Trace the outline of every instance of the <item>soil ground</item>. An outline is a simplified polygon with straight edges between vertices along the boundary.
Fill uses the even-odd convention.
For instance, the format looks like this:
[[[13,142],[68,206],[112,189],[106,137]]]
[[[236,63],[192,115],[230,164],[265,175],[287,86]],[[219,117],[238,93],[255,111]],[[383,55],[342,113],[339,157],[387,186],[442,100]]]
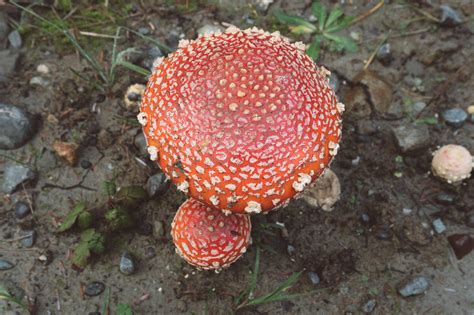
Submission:
[[[140,222],[164,223],[165,235],[140,235],[137,227],[115,234],[108,240],[106,253],[99,255],[81,272],[71,268],[69,257],[79,238],[79,232],[56,233],[57,224],[78,201],[85,201],[90,207],[107,201],[101,190],[102,182],[115,178],[118,186],[144,185],[148,177],[158,171],[154,166],[144,166],[134,158],[140,155],[133,138],[141,131],[133,121],[137,109],[125,109],[122,96],[128,85],[147,81],[143,76],[120,70],[119,77],[103,102],[101,93],[69,71],[70,66],[86,73],[93,73],[71,48],[63,50],[52,45],[51,36],[39,36],[25,41],[20,63],[14,76],[0,87],[1,102],[18,105],[41,116],[41,125],[34,139],[20,149],[0,152],[0,171],[14,158],[38,170],[38,181],[0,200],[0,258],[14,262],[15,268],[0,272],[0,280],[10,279],[36,302],[38,314],[86,314],[102,309],[106,293],[93,297],[83,297],[82,287],[92,281],[102,281],[110,291],[110,308],[113,312],[119,303],[131,304],[136,314],[226,314],[235,311],[234,298],[248,286],[255,261],[256,247],[261,246],[260,270],[255,297],[271,292],[293,273],[304,271],[299,281],[290,289],[291,293],[309,293],[287,301],[270,303],[237,310],[242,314],[359,314],[368,300],[376,300],[374,314],[474,314],[474,254],[457,261],[447,241],[447,236],[456,233],[474,233],[465,223],[465,215],[474,208],[474,187],[472,178],[457,187],[443,183],[430,174],[431,153],[439,146],[450,143],[462,144],[474,153],[474,124],[468,121],[460,128],[451,128],[441,121],[429,126],[430,142],[427,147],[410,155],[401,153],[394,140],[392,128],[414,123],[406,113],[406,100],[422,101],[428,104],[421,117],[438,117],[446,108],[465,107],[474,103],[472,1],[461,0],[445,2],[460,12],[467,22],[454,27],[440,26],[399,1],[388,1],[379,11],[342,32],[358,39],[359,48],[357,53],[337,53],[324,50],[317,62],[338,75],[341,85],[338,95],[342,99],[356,85],[354,79],[384,37],[389,34],[392,60],[387,65],[375,59],[368,68],[389,83],[393,94],[388,111],[381,113],[374,102],[374,96],[368,95],[368,114],[347,111],[344,117],[343,138],[339,152],[331,168],[339,177],[343,194],[331,213],[311,208],[300,199],[269,215],[252,217],[254,243],[239,261],[220,273],[196,271],[175,254],[169,230],[175,211],[186,197],[173,186],[163,195],[143,203],[133,211]],[[173,33],[193,39],[199,27],[211,22],[227,22],[244,28],[251,18],[257,26],[268,29],[278,26],[284,35],[295,38],[284,25],[276,24],[270,13],[255,11],[251,5],[232,10],[225,0],[219,5],[201,5],[189,12],[166,6],[140,6],[122,22],[132,28],[156,26],[153,36],[174,46]],[[35,211],[31,224],[39,235],[33,248],[22,248],[16,239],[22,226],[15,218],[11,209],[17,200],[25,200],[31,198]],[[54,155],[53,144],[56,139],[79,143],[78,160],[89,160],[94,168],[85,171],[79,164],[72,167]],[[423,295],[403,298],[396,291],[402,281],[420,274],[430,280],[430,286]],[[280,6],[290,13],[309,16],[309,1],[276,1],[268,11]],[[137,271],[129,276],[120,273],[118,267],[122,250],[129,250],[137,261]],[[355,16],[362,15],[378,2],[365,0],[343,5],[344,13]],[[50,84],[45,87],[29,85],[38,64],[48,64]],[[420,8],[438,17],[438,1],[412,1]],[[148,47],[141,39],[130,35],[120,48]],[[439,235],[431,229],[434,218],[441,218],[448,229]],[[45,267],[37,259],[47,249],[53,253],[53,261]],[[455,195],[455,201],[447,206],[436,201],[441,193]],[[308,271],[320,275],[321,282],[315,286],[309,281]],[[146,256],[150,246],[157,254],[153,257]],[[16,19],[19,12],[10,7],[9,12]],[[372,132],[361,131],[361,125],[371,127]],[[46,14],[51,11],[44,6],[37,11]],[[274,226],[278,222],[284,224],[284,229]],[[421,80],[414,86],[413,77]],[[402,209],[413,209],[408,215]],[[2,237],[13,234],[13,240]],[[407,26],[401,24],[417,19]],[[289,253],[288,244],[295,248]]]

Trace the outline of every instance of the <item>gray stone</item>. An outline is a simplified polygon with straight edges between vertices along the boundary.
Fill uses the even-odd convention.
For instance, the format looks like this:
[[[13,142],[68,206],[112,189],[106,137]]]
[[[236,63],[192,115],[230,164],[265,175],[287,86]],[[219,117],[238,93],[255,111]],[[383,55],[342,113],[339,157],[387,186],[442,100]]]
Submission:
[[[42,86],[43,87],[48,87],[50,84],[49,80],[43,78],[39,76],[34,76],[36,77],[32,77],[29,82],[30,85]]]
[[[446,227],[442,220],[438,218],[439,219],[435,219],[432,223],[434,229],[437,234],[441,234],[446,231]]]
[[[120,272],[126,275],[130,275],[134,273],[135,269],[135,263],[133,258],[128,251],[124,251],[121,257],[120,264]]]
[[[197,33],[200,35],[205,35],[214,33],[218,32],[222,32],[224,29],[224,28],[218,25],[212,24],[205,24],[197,30]]]
[[[22,109],[15,106],[0,103],[0,149],[6,150],[18,148],[24,144],[32,138],[36,130],[36,121],[35,116]]]
[[[165,234],[164,222],[158,220],[154,222],[154,235],[156,236],[163,237]]]
[[[296,250],[294,246],[290,244],[287,247],[287,251],[288,255],[293,256],[295,254]]]
[[[0,82],[6,82],[16,69],[20,55],[19,52],[15,51],[7,50],[3,50],[1,51],[0,52]]]
[[[155,197],[160,195],[167,191],[167,190],[169,186],[169,182],[165,174],[161,173],[157,173],[149,177],[146,184],[146,189],[149,196],[150,198]]]
[[[0,271],[8,270],[13,268],[14,266],[14,264],[7,260],[1,259],[0,260]]]
[[[403,297],[407,297],[424,293],[428,288],[429,287],[429,283],[427,279],[422,276],[418,276],[413,278],[409,279],[400,286],[398,290],[399,294],[403,296]]]
[[[451,26],[458,24],[462,22],[462,20],[458,12],[453,9],[448,5],[441,5],[440,8],[442,12],[441,17],[441,23],[442,25]]]
[[[319,275],[317,273],[310,271],[312,272],[308,272],[308,277],[311,282],[313,285],[317,285],[320,284],[321,281]]]
[[[428,127],[425,125],[403,125],[393,129],[393,133],[397,144],[400,150],[404,153],[410,153],[424,149],[430,145],[430,136]]]
[[[439,204],[444,205],[452,205],[454,204],[456,200],[456,196],[452,194],[443,192],[436,195],[436,200]]]
[[[138,27],[138,32],[143,35],[147,35],[151,34],[151,32],[149,28],[145,27],[140,27],[139,29]]]
[[[143,132],[139,131],[137,135],[136,135],[134,139],[134,143],[135,147],[139,150],[141,156],[147,158],[149,158],[149,154],[147,150],[147,142]]]
[[[17,30],[13,30],[8,36],[9,43],[11,48],[16,49],[17,49],[21,48],[22,44],[22,39],[20,34]]]
[[[153,46],[146,52],[146,56],[145,57],[141,63],[142,66],[147,69],[151,69],[153,68],[153,64],[156,59],[156,58],[163,57],[163,53],[158,47],[154,46]]]
[[[390,63],[393,58],[392,57],[391,48],[390,43],[385,43],[379,48],[377,52],[376,57],[382,64],[387,65]]]
[[[25,237],[21,239],[21,243],[23,247],[28,248],[29,248],[33,247],[36,241],[37,235],[36,231],[32,230],[25,230],[20,233],[21,237]]]
[[[5,49],[6,47],[7,36],[8,36],[10,30],[7,21],[7,15],[4,11],[0,12],[0,50]]]
[[[84,294],[90,297],[99,295],[100,294],[105,290],[105,284],[101,282],[95,281],[90,283],[85,287],[84,292]]]
[[[446,124],[455,128],[459,128],[464,124],[468,117],[468,114],[461,108],[453,108],[445,111],[442,114],[443,119],[446,123]]]
[[[376,300],[374,299],[369,299],[362,307],[362,311],[367,314],[369,314],[373,312],[375,308],[376,304]]]
[[[25,218],[29,213],[30,215],[30,209],[29,204],[23,201],[20,201],[16,203],[14,209],[15,216],[17,219],[21,219]]]
[[[329,85],[336,94],[339,90],[340,86],[340,82],[339,78],[335,72],[332,72],[330,76],[329,83]]]
[[[424,109],[427,105],[425,102],[421,102],[421,101],[419,102],[415,102],[411,107],[411,112],[413,116],[413,117],[417,117]]]
[[[22,165],[18,164],[14,164],[12,165],[7,165],[4,172],[4,179],[2,187],[2,192],[9,194],[13,192],[17,187],[19,185],[24,182],[34,180],[36,177],[36,173],[27,166]]]

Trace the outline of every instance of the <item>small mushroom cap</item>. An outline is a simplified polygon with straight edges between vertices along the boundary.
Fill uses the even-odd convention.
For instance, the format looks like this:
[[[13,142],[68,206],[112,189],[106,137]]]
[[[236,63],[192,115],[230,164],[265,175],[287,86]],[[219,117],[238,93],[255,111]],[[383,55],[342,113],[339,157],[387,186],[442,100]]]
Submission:
[[[473,158],[468,150],[462,146],[458,145],[450,144],[442,147],[435,152],[432,161],[432,168],[434,175],[435,175],[443,179],[449,183],[454,183],[462,181],[464,179],[469,178],[473,167]]]
[[[166,58],[157,60],[144,95],[139,118],[148,142],[151,158],[156,159],[162,169],[182,191],[206,204],[221,210],[242,213],[252,213],[265,212],[285,204],[317,178],[328,165],[338,150],[341,133],[341,116],[344,106],[338,102],[328,83],[328,71],[315,65],[311,58],[306,55],[302,44],[292,44],[285,38],[256,29],[241,30],[232,27],[222,33],[216,33],[181,43],[180,49]]]
[[[219,269],[227,267],[238,259],[245,252],[250,241],[251,223],[249,216],[244,214],[232,214],[226,215],[221,211],[215,209],[205,205],[195,199],[191,198],[180,206],[173,220],[171,233],[178,254],[182,257],[190,264],[202,269]]]

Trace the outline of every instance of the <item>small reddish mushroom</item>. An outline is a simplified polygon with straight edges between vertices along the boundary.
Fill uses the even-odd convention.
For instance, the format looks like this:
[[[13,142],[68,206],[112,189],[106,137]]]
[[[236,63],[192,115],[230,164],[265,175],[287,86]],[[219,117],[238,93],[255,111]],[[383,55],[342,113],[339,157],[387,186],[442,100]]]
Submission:
[[[145,92],[138,117],[147,139],[151,159],[155,160],[180,190],[208,205],[225,212],[248,213],[265,212],[285,204],[317,179],[330,162],[337,152],[341,135],[341,114],[344,108],[343,104],[338,102],[328,83],[328,71],[315,65],[311,58],[305,54],[305,46],[301,43],[292,44],[277,33],[270,33],[254,28],[242,31],[232,26],[222,33],[215,33],[190,41],[181,41],[178,51],[156,61]]]
[[[171,234],[178,254],[186,260],[190,264],[202,269],[219,269],[227,267],[238,259],[246,250],[250,240],[251,224],[249,216],[244,214],[234,214],[226,215],[221,211],[215,209],[205,205],[195,199],[191,198],[180,206],[173,220]]]
[[[463,146],[453,144],[449,144],[442,147],[435,151],[432,162],[432,168],[434,175],[450,183],[457,183],[470,177],[474,164],[474,160],[469,151]]]

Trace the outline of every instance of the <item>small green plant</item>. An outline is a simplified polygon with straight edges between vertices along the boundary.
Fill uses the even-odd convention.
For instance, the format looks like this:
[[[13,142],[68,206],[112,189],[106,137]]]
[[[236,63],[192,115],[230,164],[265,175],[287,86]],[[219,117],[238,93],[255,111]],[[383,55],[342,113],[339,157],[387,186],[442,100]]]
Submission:
[[[71,68],[70,69],[75,75],[84,80],[91,83],[94,87],[103,92],[109,94],[116,80],[117,68],[121,66],[129,70],[145,76],[151,74],[148,70],[131,63],[126,60],[129,55],[138,52],[133,48],[129,48],[119,52],[117,51],[118,41],[121,37],[122,30],[125,30],[138,36],[143,39],[152,43],[157,46],[163,51],[167,53],[172,52],[172,49],[166,45],[131,29],[121,26],[117,27],[115,35],[113,37],[114,40],[109,64],[105,65],[101,62],[92,56],[92,54],[85,49],[70,32],[67,28],[65,23],[61,20],[58,22],[52,22],[46,19],[32,10],[12,1],[10,3],[36,18],[42,23],[44,27],[58,32],[64,35],[67,40],[89,64],[96,74],[94,77],[88,77]]]
[[[24,302],[22,298],[14,296],[14,295],[9,292],[8,288],[0,284],[0,301],[5,301],[5,302],[13,304],[19,307],[30,314],[33,314],[32,308],[26,303]],[[3,308],[1,304],[0,307],[0,313],[4,314],[4,310],[6,314],[6,312]]]
[[[299,297],[307,293],[299,294],[288,294],[286,293],[293,285],[297,283],[302,274],[302,271],[294,273],[286,280],[282,283],[274,290],[271,293],[257,297],[254,297],[254,291],[256,288],[258,277],[259,270],[260,266],[260,249],[258,246],[257,249],[254,269],[251,276],[250,283],[247,289],[243,290],[235,300],[234,302],[237,310],[244,308],[244,307],[255,306],[267,303],[281,301],[285,301],[290,300],[294,298]]]
[[[353,20],[353,16],[346,16],[340,8],[336,7],[330,11],[318,1],[312,3],[312,15],[317,19],[314,24],[298,16],[289,15],[281,11],[276,11],[275,15],[280,22],[289,25],[291,32],[297,35],[312,34],[313,38],[307,50],[308,55],[315,60],[318,58],[322,47],[326,46],[333,51],[338,51],[357,52],[357,43],[349,37],[334,34],[350,26]]]
[[[74,266],[82,269],[86,267],[89,262],[90,258],[93,254],[102,254],[105,250],[105,240],[112,237],[113,233],[127,229],[133,226],[136,222],[130,210],[134,208],[138,203],[146,198],[146,192],[142,187],[135,185],[119,188],[118,189],[115,180],[107,180],[103,182],[103,192],[108,198],[104,204],[88,210],[84,202],[79,203],[67,214],[57,232],[64,232],[69,230],[76,226],[83,230],[79,243],[75,246],[71,260]],[[93,226],[95,222],[95,229]]]

